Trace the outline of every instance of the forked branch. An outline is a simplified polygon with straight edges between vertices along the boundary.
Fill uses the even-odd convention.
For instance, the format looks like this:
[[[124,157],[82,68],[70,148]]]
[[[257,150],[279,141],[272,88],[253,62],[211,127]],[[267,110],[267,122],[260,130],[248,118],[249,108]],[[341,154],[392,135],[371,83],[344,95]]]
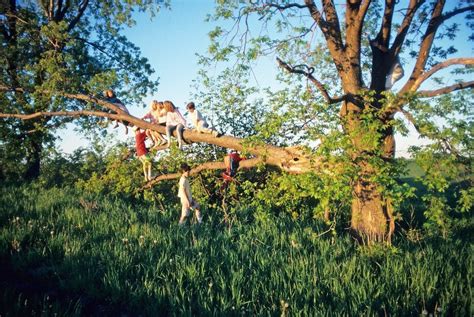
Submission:
[[[345,98],[344,96],[332,97],[329,94],[327,90],[321,82],[315,78],[312,74],[314,70],[315,69],[309,68],[309,71],[305,71],[296,67],[291,66],[277,57],[277,61],[280,67],[284,69],[290,73],[303,75],[307,78],[319,89],[326,101],[330,104],[332,104],[340,102],[344,100]]]

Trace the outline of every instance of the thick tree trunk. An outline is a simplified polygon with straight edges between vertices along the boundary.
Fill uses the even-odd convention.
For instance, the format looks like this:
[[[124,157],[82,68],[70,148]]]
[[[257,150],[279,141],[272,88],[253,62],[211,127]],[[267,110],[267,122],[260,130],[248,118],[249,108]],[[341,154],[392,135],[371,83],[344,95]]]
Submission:
[[[355,236],[361,241],[369,244],[373,242],[380,242],[384,241],[390,244],[392,235],[394,231],[394,222],[391,203],[388,198],[383,197],[377,189],[375,184],[361,180],[357,180],[353,190],[353,196],[351,210],[352,214],[351,219],[351,228]]]
[[[394,221],[392,211],[392,205],[389,197],[384,197],[380,189],[380,185],[374,182],[373,178],[378,172],[377,168],[373,166],[370,159],[380,155],[383,160],[392,160],[395,153],[395,142],[392,128],[390,127],[382,131],[381,139],[376,142],[367,142],[363,140],[374,138],[375,135],[368,135],[362,124],[362,120],[360,117],[360,107],[354,104],[346,103],[341,111],[341,115],[343,115],[346,120],[345,128],[352,139],[353,149],[351,156],[358,169],[358,175],[354,182],[352,190],[351,219],[351,229],[355,237],[360,241],[365,243],[380,242],[384,241],[390,243],[392,235],[394,231]]]

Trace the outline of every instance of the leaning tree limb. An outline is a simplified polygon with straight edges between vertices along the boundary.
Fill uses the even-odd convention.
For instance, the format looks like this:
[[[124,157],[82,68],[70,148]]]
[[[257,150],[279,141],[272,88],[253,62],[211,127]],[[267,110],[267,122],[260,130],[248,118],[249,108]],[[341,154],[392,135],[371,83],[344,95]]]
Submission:
[[[321,158],[317,157],[313,157],[303,149],[298,147],[279,147],[264,143],[252,144],[241,138],[230,136],[215,137],[209,134],[200,133],[194,130],[185,129],[183,135],[186,141],[191,142],[203,142],[238,151],[243,151],[258,157],[266,164],[276,166],[289,173],[301,173],[328,168],[328,164]],[[99,105],[117,113],[110,113],[101,111],[87,110],[71,111],[39,112],[26,114],[10,113],[0,113],[0,118],[16,118],[24,120],[28,120],[41,117],[63,116],[67,117],[90,116],[102,117],[122,121],[127,121],[131,124],[138,127],[166,134],[165,127],[150,123],[128,114],[113,104],[104,100],[88,95],[59,92],[54,94],[60,96],[70,99],[82,101]],[[0,86],[0,91],[9,91],[27,93],[24,89],[13,89],[4,86]],[[45,94],[50,92],[43,91]]]
[[[199,165],[195,167],[190,170],[190,176],[200,173],[204,170],[223,170],[227,168],[227,167],[223,161],[216,161],[214,162],[207,162]],[[181,177],[182,173],[171,173],[169,174],[165,174],[159,175],[155,177],[144,185],[137,191],[140,192],[144,190],[152,188],[156,183],[166,180],[176,179]],[[250,159],[242,160],[239,164],[239,169],[244,168],[251,168],[263,163],[263,160],[260,158],[252,158]]]

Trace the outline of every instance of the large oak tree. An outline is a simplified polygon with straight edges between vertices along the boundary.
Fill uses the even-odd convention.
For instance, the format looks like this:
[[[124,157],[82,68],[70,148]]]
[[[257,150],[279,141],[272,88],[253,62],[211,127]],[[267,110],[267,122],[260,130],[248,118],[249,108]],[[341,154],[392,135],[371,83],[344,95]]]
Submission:
[[[394,163],[395,147],[394,129],[401,128],[395,114],[402,113],[425,136],[433,136],[437,126],[425,118],[431,105],[442,118],[441,108],[418,100],[450,94],[454,99],[444,102],[446,114],[463,114],[458,101],[467,101],[459,91],[471,91],[474,82],[465,79],[466,68],[457,69],[458,81],[439,88],[421,89],[423,84],[448,67],[473,65],[474,57],[449,57],[457,51],[444,40],[454,38],[459,25],[447,22],[465,15],[468,27],[474,8],[467,0],[446,8],[446,1],[411,0],[404,2],[389,0],[384,1],[356,0],[343,2],[306,0],[302,1],[218,1],[215,17],[233,20],[230,29],[217,28],[211,35],[212,60],[228,60],[235,57],[240,59],[240,65],[266,54],[278,56],[277,65],[290,76],[283,79],[295,89],[286,90],[285,105],[281,106],[280,92],[273,92],[273,103],[280,106],[285,115],[270,112],[266,117],[271,124],[261,131],[262,138],[241,138],[226,136],[218,138],[189,131],[185,131],[185,139],[194,142],[204,142],[255,154],[256,159],[249,161],[248,166],[263,163],[279,166],[282,170],[293,173],[312,173],[336,178],[345,173],[350,174],[351,200],[351,227],[358,236],[373,241],[389,241],[394,230],[393,195],[387,188],[391,176],[390,167]],[[56,117],[92,116],[126,120],[138,126],[164,132],[162,127],[155,126],[123,113],[107,102],[85,94],[81,87],[65,83],[61,86],[45,87],[30,85],[26,87],[13,82],[3,82],[1,89],[8,92],[2,98],[9,100],[23,96],[47,96],[61,104],[68,104],[67,100],[79,100],[88,102],[86,108],[66,109],[37,108],[36,104],[28,111],[5,108],[1,117],[9,118],[34,119]],[[269,131],[277,132],[288,122],[300,122],[302,132],[309,126],[324,125],[317,138],[309,133],[297,136],[286,143],[284,134],[273,138]],[[465,159],[468,148],[463,140],[454,143],[441,132],[442,150],[458,159]],[[399,59],[405,66],[405,76],[398,91],[391,91],[385,81]],[[317,141],[318,146],[294,146],[295,140]],[[201,168],[222,168],[222,162],[206,163]],[[263,26],[253,38],[251,32],[259,23]],[[335,142],[334,131],[348,143]],[[157,178],[153,182],[178,176],[171,175]],[[292,92],[297,98],[289,98],[288,90]],[[226,76],[232,78],[236,73],[228,72]],[[307,81],[308,86],[298,84],[303,80]],[[316,108],[327,113],[315,113]],[[329,124],[326,120],[334,120],[335,124]],[[262,141],[273,141],[277,146]],[[236,83],[231,89],[240,89]]]

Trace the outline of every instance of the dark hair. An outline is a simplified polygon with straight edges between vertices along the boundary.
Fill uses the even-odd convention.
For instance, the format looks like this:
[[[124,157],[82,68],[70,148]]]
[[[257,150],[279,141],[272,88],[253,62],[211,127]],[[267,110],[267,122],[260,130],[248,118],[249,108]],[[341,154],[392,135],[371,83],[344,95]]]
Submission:
[[[186,109],[195,109],[195,105],[194,102],[189,102],[186,107]]]
[[[182,163],[180,167],[181,171],[183,172],[187,172],[191,170],[190,166],[188,164],[184,163]]]

